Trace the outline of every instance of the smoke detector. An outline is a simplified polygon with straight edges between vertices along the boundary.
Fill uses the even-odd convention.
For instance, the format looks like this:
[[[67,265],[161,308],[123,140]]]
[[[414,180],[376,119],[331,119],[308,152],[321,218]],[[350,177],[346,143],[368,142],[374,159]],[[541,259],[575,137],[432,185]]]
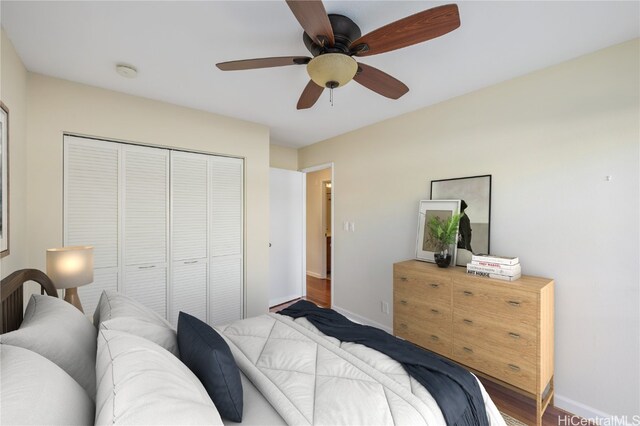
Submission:
[[[137,75],[137,69],[132,66],[124,64],[117,64],[116,67],[116,72],[120,75],[127,78],[135,78]]]

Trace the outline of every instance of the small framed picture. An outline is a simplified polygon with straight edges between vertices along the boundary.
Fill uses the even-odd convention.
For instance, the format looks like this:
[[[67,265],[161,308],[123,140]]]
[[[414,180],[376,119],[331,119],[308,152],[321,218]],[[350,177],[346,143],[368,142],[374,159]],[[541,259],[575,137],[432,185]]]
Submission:
[[[439,252],[433,240],[430,236],[428,224],[431,219],[436,217],[442,220],[446,220],[459,213],[461,200],[420,200],[419,207],[418,224],[416,250],[416,259],[429,262],[435,263],[434,255]],[[449,245],[448,252],[452,258],[452,264],[455,264],[457,245],[455,241]],[[455,239],[457,241],[457,232]]]
[[[8,151],[9,135],[8,129],[9,123],[9,112],[6,106],[0,101],[0,258],[9,255],[9,169],[8,171],[9,163]]]

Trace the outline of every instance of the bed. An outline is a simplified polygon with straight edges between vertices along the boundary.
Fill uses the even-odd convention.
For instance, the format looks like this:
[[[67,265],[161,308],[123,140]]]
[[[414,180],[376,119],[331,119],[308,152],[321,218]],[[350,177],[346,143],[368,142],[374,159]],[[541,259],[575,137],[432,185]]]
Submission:
[[[339,340],[323,333],[306,317],[294,318],[290,316],[270,313],[217,327],[214,333],[228,348],[238,375],[241,419],[228,414],[211,393],[210,378],[201,376],[216,368],[198,367],[198,362],[212,360],[202,355],[211,347],[211,342],[192,343],[180,323],[177,331],[157,315],[120,294],[104,294],[94,316],[96,327],[83,315],[57,297],[57,292],[45,273],[32,269],[15,272],[2,281],[2,334],[0,344],[3,360],[3,422],[67,424],[220,424],[266,425],[359,424],[446,424],[442,411],[432,395],[393,358],[362,344]],[[55,396],[44,414],[32,412],[26,417],[11,417],[11,412],[24,416],[25,409],[10,405],[23,403],[10,386],[23,386],[29,392],[40,389],[39,375],[26,375],[24,363],[39,354],[53,361],[56,380],[65,383],[65,391],[51,391]],[[486,425],[505,425],[504,420],[482,385],[478,382],[487,419]],[[30,280],[38,282],[46,295],[32,296],[23,318],[22,284]],[[55,328],[43,332],[51,321],[36,319],[40,312],[55,318]],[[31,330],[30,337],[44,335],[39,345],[25,340],[24,334]],[[213,387],[234,378],[221,369],[224,378],[217,377]],[[64,394],[75,395],[76,401],[59,400]],[[234,391],[228,383],[223,389],[232,397]],[[219,365],[221,360],[219,351],[212,353]],[[55,345],[64,345],[63,358]],[[200,332],[196,329],[191,335],[200,338]],[[72,336],[79,336],[78,342],[69,340]],[[60,410],[59,406],[78,408]],[[25,348],[36,355],[25,354]],[[7,361],[10,355],[17,361]],[[15,371],[8,369],[16,363]]]

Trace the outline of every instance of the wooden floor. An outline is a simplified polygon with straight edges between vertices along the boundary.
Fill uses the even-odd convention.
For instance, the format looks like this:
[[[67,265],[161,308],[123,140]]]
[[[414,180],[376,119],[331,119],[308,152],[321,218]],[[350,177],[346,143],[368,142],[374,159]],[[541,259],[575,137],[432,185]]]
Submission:
[[[480,378],[480,380],[499,410],[528,425],[535,425],[535,414],[536,412],[535,401],[520,394],[483,378]],[[586,424],[579,417],[550,405],[544,413],[542,426],[575,425],[581,425]]]
[[[270,308],[270,312],[276,312],[283,309],[301,299],[310,301],[321,307],[327,308],[331,308],[331,283],[330,279],[321,279],[313,277],[307,275],[307,286],[306,297],[298,298]]]
[[[529,399],[511,390],[481,378],[481,381],[499,410],[519,420],[528,425],[535,425],[535,401]],[[331,281],[326,279],[319,279],[311,276],[307,276],[307,296],[303,299],[311,301],[317,305],[323,307],[331,308]],[[543,420],[543,426],[557,426],[560,424],[586,424],[581,422],[580,418],[555,407],[551,406],[546,410]],[[296,299],[270,308],[270,312],[276,312],[294,303],[300,299]]]

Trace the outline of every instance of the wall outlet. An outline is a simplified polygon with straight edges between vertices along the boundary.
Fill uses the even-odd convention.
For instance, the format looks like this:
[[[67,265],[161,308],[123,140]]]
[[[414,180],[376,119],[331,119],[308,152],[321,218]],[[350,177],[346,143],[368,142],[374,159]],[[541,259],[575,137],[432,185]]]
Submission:
[[[384,301],[381,301],[381,309],[383,313],[388,314],[389,314],[389,303]]]

